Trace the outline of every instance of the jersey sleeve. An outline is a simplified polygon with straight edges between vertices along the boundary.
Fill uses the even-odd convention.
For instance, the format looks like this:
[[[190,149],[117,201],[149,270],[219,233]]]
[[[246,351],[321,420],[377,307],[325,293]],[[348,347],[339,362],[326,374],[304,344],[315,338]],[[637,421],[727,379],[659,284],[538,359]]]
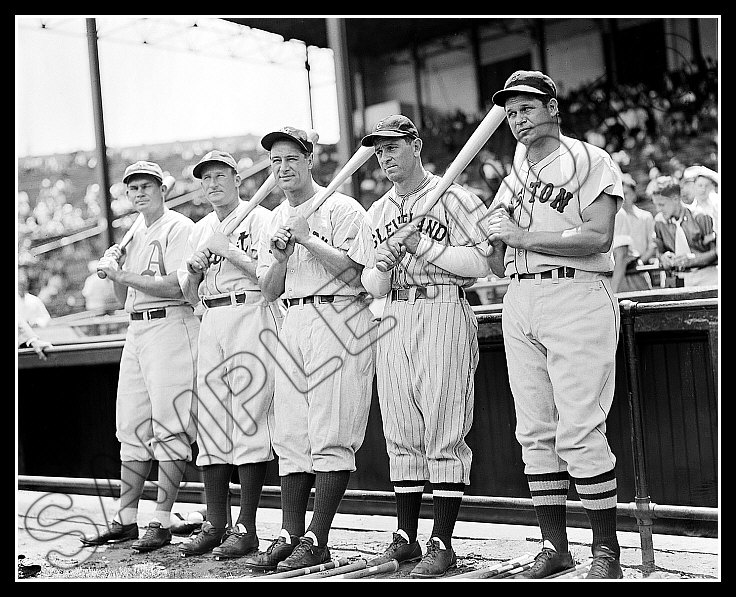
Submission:
[[[362,220],[359,228],[347,252],[348,257],[367,268],[371,268],[375,267],[375,245],[373,237],[372,228],[370,223],[371,217],[370,209],[368,213]]]
[[[167,272],[176,272],[181,265],[183,259],[186,259],[186,250],[190,234],[194,227],[194,222],[188,218],[183,216],[172,227],[168,235],[164,261]]]
[[[488,213],[488,208],[478,196],[458,185],[453,184],[443,198],[443,204],[445,208],[447,221],[449,225],[450,244],[454,246],[474,246],[485,249],[487,240],[481,229],[480,223]]]
[[[579,192],[580,210],[583,211],[603,193],[613,196],[617,199],[617,211],[621,206],[623,199],[623,186],[620,171],[613,163],[612,158],[607,154],[602,154],[598,152],[589,152],[581,156],[580,160],[586,159],[590,161],[590,168],[586,169],[579,161],[577,168],[581,175],[579,179],[580,187]]]
[[[353,199],[346,196],[340,201],[336,202],[330,213],[330,219],[333,230],[333,246],[348,253],[356,238],[360,234],[366,215],[366,211]]]

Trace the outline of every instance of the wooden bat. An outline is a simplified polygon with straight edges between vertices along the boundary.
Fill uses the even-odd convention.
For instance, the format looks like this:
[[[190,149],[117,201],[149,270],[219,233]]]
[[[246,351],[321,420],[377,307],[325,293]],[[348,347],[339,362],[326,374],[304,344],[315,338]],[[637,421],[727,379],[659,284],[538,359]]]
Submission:
[[[365,569],[367,565],[367,561],[364,559],[359,559],[340,567],[336,567],[331,569],[310,574],[309,579],[334,577],[342,574]]]
[[[258,578],[267,579],[279,579],[290,578],[313,574],[324,571],[346,566],[350,563],[348,559],[342,558],[333,560],[324,564],[276,573],[268,574]]]
[[[450,577],[446,580],[468,578],[491,578],[495,576],[532,562],[535,557],[530,553],[526,553],[518,557],[504,561],[489,567],[485,567]]]
[[[393,559],[382,564],[368,567],[351,572],[343,573],[332,578],[336,579],[352,579],[363,578],[383,573],[396,572],[399,568],[399,564],[397,560]]]
[[[574,568],[550,575],[551,576],[545,577],[548,579],[564,579],[575,578],[585,574],[590,567],[593,559],[589,559],[585,561],[576,565]]]
[[[494,105],[475,130],[448,168],[437,184],[427,195],[426,204],[430,206],[421,214],[416,215],[406,225],[419,220],[427,215],[454,181],[465,169],[500,125],[505,119],[505,112],[502,107]],[[388,271],[382,263],[378,263],[377,268],[383,272]]]
[[[135,233],[144,222],[144,218],[142,214],[138,214],[137,218],[124,235],[119,244],[121,250],[124,251],[127,246],[132,240]],[[173,187],[176,181],[174,177],[169,175],[164,178],[162,185],[165,185],[164,196],[164,200],[166,198]],[[104,279],[108,276],[104,271],[98,269],[97,274],[99,278]]]
[[[332,180],[328,186],[318,192],[312,199],[311,205],[304,215],[306,220],[319,209],[326,199],[336,192],[341,185],[374,154],[374,147],[369,147],[361,146],[348,161]],[[285,245],[282,241],[278,240],[275,245],[281,250],[285,249]]]
[[[250,200],[246,204],[241,213],[239,214],[220,231],[227,236],[233,232],[245,219],[268,195],[276,187],[276,181],[272,172],[267,179],[262,184]],[[319,135],[315,130],[311,129],[307,132],[308,139],[314,144],[318,143]]]

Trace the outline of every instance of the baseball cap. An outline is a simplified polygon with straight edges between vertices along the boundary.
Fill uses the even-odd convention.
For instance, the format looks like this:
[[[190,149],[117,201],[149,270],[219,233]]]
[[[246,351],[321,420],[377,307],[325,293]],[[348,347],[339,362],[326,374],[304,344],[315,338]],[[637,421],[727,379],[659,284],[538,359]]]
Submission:
[[[306,131],[289,126],[285,126],[279,130],[270,133],[264,136],[261,141],[261,145],[269,152],[276,141],[284,139],[295,142],[299,145],[308,153],[313,153],[313,144],[309,139]]]
[[[550,77],[539,71],[523,70],[518,70],[511,75],[506,81],[503,89],[498,91],[491,97],[494,104],[504,107],[507,99],[511,96],[520,93],[526,93],[538,95],[546,95],[555,98],[557,97],[557,89],[555,83]]]
[[[122,180],[124,184],[127,184],[128,179],[135,174],[145,174],[150,175],[156,178],[161,182],[163,182],[163,173],[161,167],[156,163],[148,161],[139,161],[130,165],[125,169],[123,178]]]
[[[685,169],[682,178],[683,181],[694,180],[699,176],[703,176],[710,179],[714,184],[718,184],[718,173],[702,165],[694,165],[696,166],[691,166]]]
[[[218,150],[212,150],[204,155],[194,167],[192,173],[194,177],[199,179],[201,170],[206,163],[213,162],[219,162],[227,165],[234,169],[237,174],[237,163],[230,153]]]
[[[419,138],[419,134],[415,125],[408,117],[398,114],[387,116],[374,125],[372,132],[361,139],[361,145],[368,147],[372,146],[376,137],[394,137],[409,136],[415,138]]]

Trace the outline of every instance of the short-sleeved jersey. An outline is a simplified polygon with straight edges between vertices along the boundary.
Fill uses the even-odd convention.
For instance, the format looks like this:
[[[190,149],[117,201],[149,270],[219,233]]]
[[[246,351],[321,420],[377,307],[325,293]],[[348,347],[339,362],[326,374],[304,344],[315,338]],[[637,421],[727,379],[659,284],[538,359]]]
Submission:
[[[457,184],[452,184],[439,200],[432,205],[431,192],[441,179],[438,175],[428,173],[418,187],[406,195],[399,195],[393,186],[386,194],[371,205],[367,213],[367,228],[362,233],[349,253],[351,258],[367,267],[375,267],[375,249],[411,220],[416,225],[420,232],[434,242],[446,246],[473,246],[486,255],[490,253],[488,242],[479,224],[488,213],[488,209],[479,197]],[[454,274],[408,252],[392,271],[391,288],[451,284],[466,287],[473,285],[478,279]]]
[[[210,266],[206,271],[197,290],[197,295],[207,297],[235,291],[260,291],[259,285],[228,260],[215,255]],[[261,206],[256,206],[251,212],[229,235],[227,239],[254,261],[258,261],[262,237],[267,233],[271,218],[271,211]],[[181,289],[187,289],[187,275],[186,261],[214,232],[228,227],[230,222],[236,218],[247,206],[247,202],[241,201],[238,207],[220,221],[213,210],[196,223],[189,237],[186,250],[178,271]]]
[[[191,219],[173,210],[165,209],[163,215],[149,226],[144,223],[136,230],[130,243],[126,248],[126,259],[121,269],[145,276],[164,276],[176,272],[182,261],[189,235],[195,224]],[[128,286],[125,304],[125,312],[131,312],[163,307],[189,304],[186,298],[174,299],[155,296]]]
[[[352,245],[365,220],[366,211],[355,199],[340,193],[333,193],[307,220],[312,233],[327,244],[346,253]],[[317,294],[324,295],[355,295],[365,292],[362,286],[348,285],[336,278],[334,274],[330,273],[314,255],[300,244],[296,244],[294,252],[290,259],[285,280],[285,290],[281,298],[298,298]],[[263,236],[257,271],[258,278],[262,277],[275,260],[269,246],[269,242],[276,230],[293,215],[304,214],[311,208],[311,198],[295,208],[286,200],[274,209],[269,234]]]
[[[604,193],[616,198],[616,211],[620,208],[623,201],[623,189],[621,175],[609,154],[602,149],[582,141],[560,135],[560,147],[531,167],[527,160],[519,162],[505,178],[491,205],[492,210],[501,203],[508,208],[519,228],[532,231],[560,232],[578,227],[583,223],[582,212]],[[614,265],[612,251],[582,256],[559,256],[522,249],[507,247],[504,258],[506,276],[516,273],[536,273],[563,266],[594,272],[612,272]]]
[[[622,208],[616,213],[614,228],[614,236],[612,249],[622,246],[630,246],[639,257],[655,247],[654,217],[651,213],[633,205],[631,213]]]

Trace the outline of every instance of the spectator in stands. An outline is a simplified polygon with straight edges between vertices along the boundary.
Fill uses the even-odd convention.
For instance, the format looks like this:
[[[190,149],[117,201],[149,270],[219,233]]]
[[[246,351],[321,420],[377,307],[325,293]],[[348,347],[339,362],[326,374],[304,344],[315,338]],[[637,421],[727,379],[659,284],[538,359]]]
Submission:
[[[90,274],[85,280],[83,285],[82,294],[85,300],[85,310],[100,314],[110,314],[123,306],[118,299],[115,293],[113,282],[108,278],[100,278],[97,274],[97,268],[98,260],[93,260],[88,262],[88,267]]]
[[[51,319],[51,317],[44,303],[39,297],[34,295],[29,292],[29,276],[26,266],[18,266],[18,296],[19,300],[17,303],[19,311],[18,315],[28,323],[33,328],[46,326]]]
[[[693,200],[690,206],[694,212],[699,212],[709,215],[713,220],[714,229],[717,235],[720,233],[720,206],[719,195],[717,191],[717,187],[719,180],[716,172],[704,166],[696,165],[686,169],[683,175],[683,179],[693,180],[692,194]]]
[[[614,268],[612,286],[614,293],[629,291],[651,289],[652,285],[648,272],[634,273],[637,266],[647,264],[656,254],[656,246],[654,230],[654,218],[651,213],[636,206],[637,197],[636,188],[636,182],[630,174],[623,174],[624,201],[620,210],[616,213],[613,244]]]
[[[674,276],[674,286],[718,285],[718,257],[712,218],[708,215],[700,212],[696,213],[681,201],[681,191],[678,182],[671,176],[663,176],[657,179],[652,198],[659,213],[655,217],[655,238],[661,266]]]
[[[40,339],[22,315],[20,310],[22,309],[20,296],[16,296],[16,317],[18,325],[18,336],[17,340],[19,348],[31,347],[36,352],[40,360],[47,360],[46,350],[53,347],[51,343],[45,340]]]

